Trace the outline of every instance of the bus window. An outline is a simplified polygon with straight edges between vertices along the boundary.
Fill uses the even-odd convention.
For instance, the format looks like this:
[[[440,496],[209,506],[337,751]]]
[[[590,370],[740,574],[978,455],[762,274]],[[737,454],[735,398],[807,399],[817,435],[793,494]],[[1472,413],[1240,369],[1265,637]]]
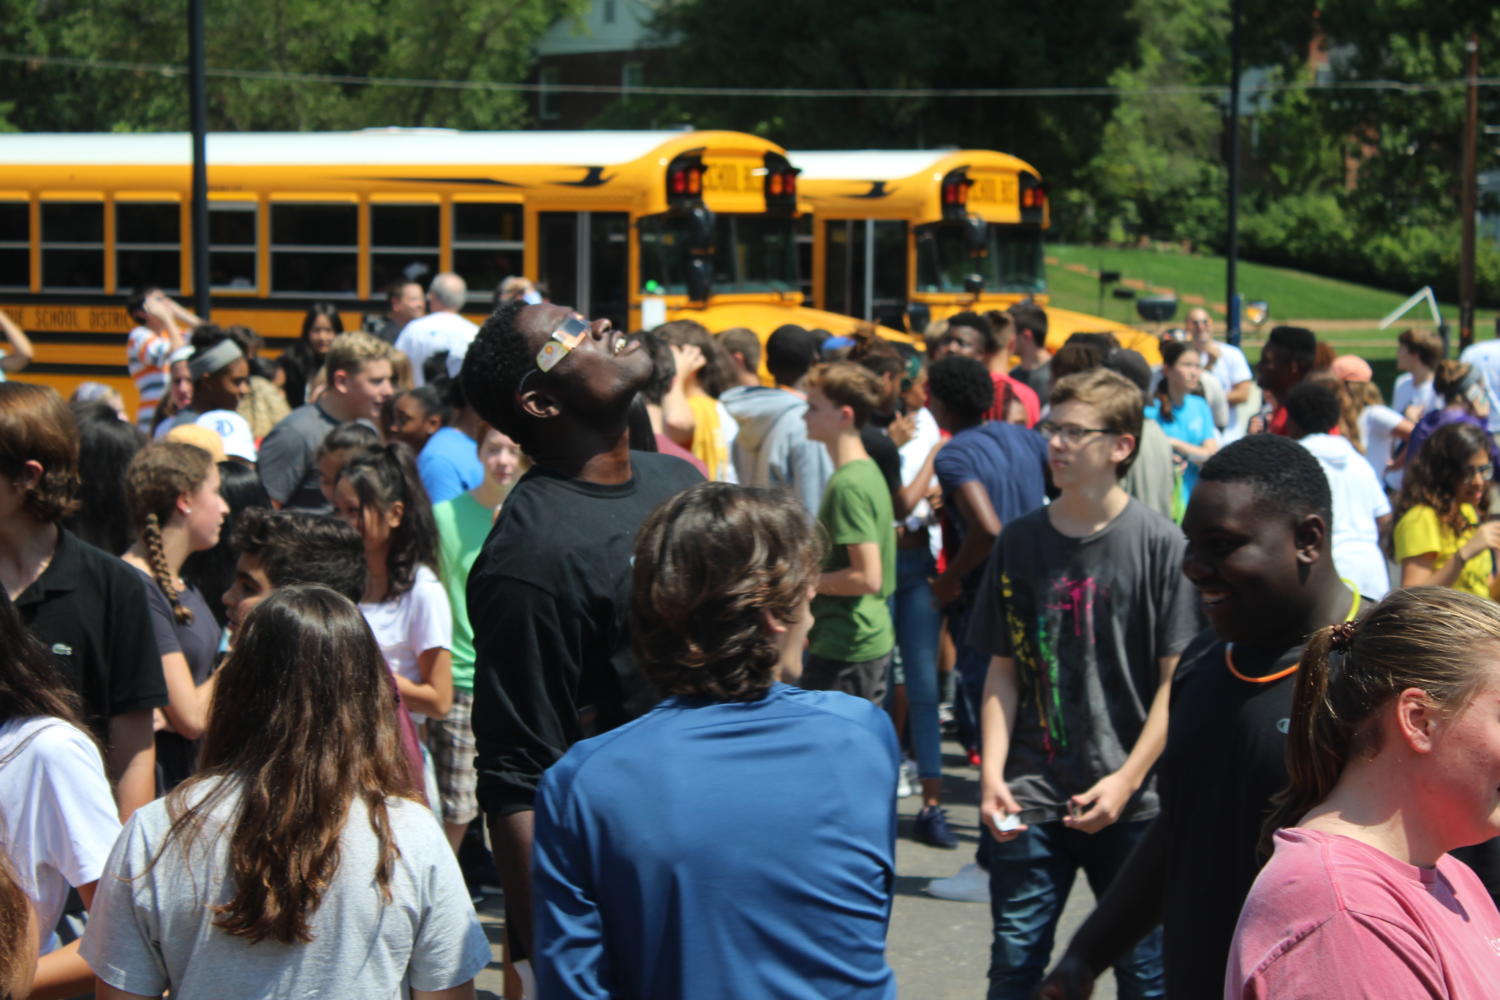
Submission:
[[[0,202],[0,288],[23,291],[29,287],[30,277],[29,208],[28,202]]]
[[[252,291],[258,288],[257,250],[257,218],[258,206],[252,202],[211,202],[209,206],[209,266],[211,287],[216,290]]]
[[[629,271],[629,217],[627,213],[593,212],[590,216],[590,286],[589,293],[590,317],[606,316],[618,329],[627,330],[630,304]]]
[[[504,277],[523,274],[523,208],[519,204],[454,202],[453,207],[453,271],[466,279],[469,300],[489,303]]]
[[[41,226],[42,284],[44,288],[84,289],[102,291],[104,286],[103,204],[98,202],[48,202],[41,205]]]
[[[310,293],[334,295],[352,295],[357,293],[358,250],[358,206],[353,204],[284,203],[271,205],[271,293]]]
[[[795,292],[800,290],[795,233],[790,219],[723,213],[715,216],[715,240],[713,262],[713,293],[718,294],[742,292]],[[687,215],[668,213],[644,217],[639,220],[642,288],[665,294],[686,294],[686,278],[692,223]]]
[[[844,314],[866,319],[902,315],[905,307],[907,275],[906,245],[907,223],[899,220],[839,220],[825,223],[827,255],[825,267],[825,307]],[[867,261],[867,245],[873,233],[874,261]]]
[[[383,295],[386,289],[398,278],[421,281],[424,285],[439,271],[440,211],[437,205],[372,204],[370,208],[371,218],[371,294]]]
[[[175,203],[118,202],[115,206],[116,220],[115,240],[116,286],[122,290],[155,285],[170,293],[181,288],[181,222],[179,205]]]
[[[985,291],[1037,293],[1046,292],[1040,227],[991,224],[987,227],[988,253],[983,257],[970,256],[967,234],[962,226],[950,223],[935,223],[917,227],[918,290],[924,292],[962,292],[967,275],[978,274],[983,277]]]

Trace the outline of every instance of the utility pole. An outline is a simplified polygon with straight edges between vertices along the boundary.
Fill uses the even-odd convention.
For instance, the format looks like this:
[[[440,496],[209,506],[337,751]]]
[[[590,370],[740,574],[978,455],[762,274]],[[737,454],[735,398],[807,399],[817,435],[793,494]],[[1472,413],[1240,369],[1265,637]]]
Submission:
[[[1472,344],[1474,337],[1475,315],[1475,256],[1477,200],[1478,80],[1478,34],[1471,34],[1466,43],[1467,59],[1466,114],[1463,143],[1462,192],[1461,198],[1462,232],[1460,267],[1460,300],[1459,323],[1460,350]]]
[[[1228,200],[1226,254],[1226,303],[1228,311],[1226,326],[1226,339],[1229,344],[1239,346],[1241,337],[1241,307],[1237,284],[1237,224],[1239,189],[1239,116],[1241,96],[1241,16],[1242,0],[1231,0],[1231,64],[1228,151]]]
[[[206,321],[210,318],[210,282],[208,262],[208,222],[206,156],[206,72],[205,68],[203,0],[188,0],[190,111],[193,155],[191,205],[192,275],[195,314]]]

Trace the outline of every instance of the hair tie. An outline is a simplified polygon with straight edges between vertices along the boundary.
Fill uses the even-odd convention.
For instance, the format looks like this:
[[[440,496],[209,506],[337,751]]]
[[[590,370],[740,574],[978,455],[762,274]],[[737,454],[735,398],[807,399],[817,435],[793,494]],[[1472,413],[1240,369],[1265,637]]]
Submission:
[[[1351,648],[1358,626],[1353,622],[1343,622],[1330,627],[1331,637],[1330,649],[1345,653]]]

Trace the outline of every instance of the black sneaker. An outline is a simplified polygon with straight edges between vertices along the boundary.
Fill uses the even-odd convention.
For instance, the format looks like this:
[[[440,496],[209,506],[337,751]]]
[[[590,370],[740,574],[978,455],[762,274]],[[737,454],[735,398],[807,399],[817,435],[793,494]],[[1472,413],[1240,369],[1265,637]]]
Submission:
[[[958,847],[958,840],[948,826],[945,809],[938,806],[928,806],[923,808],[916,817],[914,835],[916,840],[929,846],[946,849],[954,849]]]

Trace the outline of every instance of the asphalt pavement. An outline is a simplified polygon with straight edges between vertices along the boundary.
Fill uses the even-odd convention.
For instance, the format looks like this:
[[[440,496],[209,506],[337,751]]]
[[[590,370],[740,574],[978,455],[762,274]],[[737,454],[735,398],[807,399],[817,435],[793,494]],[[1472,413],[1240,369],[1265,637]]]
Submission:
[[[951,826],[961,842],[957,851],[931,848],[911,840],[912,821],[921,804],[917,795],[898,800],[901,827],[897,845],[895,895],[886,951],[904,1000],[982,1000],[985,994],[991,924],[988,904],[945,901],[927,895],[923,890],[930,879],[949,876],[972,859],[978,835],[978,769],[970,766],[955,743],[944,742],[944,798]],[[503,912],[499,897],[487,897],[478,909],[494,950],[495,962],[477,978],[479,1000],[498,1000],[503,996],[500,961]],[[1059,953],[1073,931],[1092,908],[1093,898],[1080,874],[1059,924],[1055,952]],[[1106,973],[1095,987],[1096,1000],[1116,1000],[1112,973]]]

